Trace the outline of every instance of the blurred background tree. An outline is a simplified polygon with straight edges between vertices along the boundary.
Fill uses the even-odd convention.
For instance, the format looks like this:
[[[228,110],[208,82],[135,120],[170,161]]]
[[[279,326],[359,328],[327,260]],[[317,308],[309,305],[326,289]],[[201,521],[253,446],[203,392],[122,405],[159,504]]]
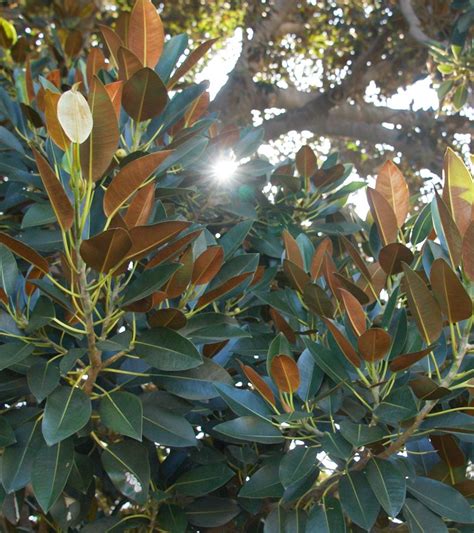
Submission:
[[[424,168],[440,176],[444,146],[449,145],[469,151],[472,104],[471,82],[473,61],[472,42],[473,0],[298,0],[174,0],[170,2],[155,1],[168,32],[175,34],[185,31],[197,40],[204,36],[220,39],[207,60],[205,73],[211,83],[212,108],[226,124],[263,123],[269,155],[280,158],[294,154],[302,142],[308,142],[320,153],[338,150],[342,159],[353,162],[360,175],[367,174],[388,158],[394,158],[412,177],[413,188],[423,184],[418,172]],[[82,46],[100,41],[92,31],[94,19],[124,25],[117,17],[119,11],[130,7],[131,1],[25,0],[2,2],[0,16],[12,22],[20,37],[9,52],[3,51],[2,69],[4,76],[29,54],[33,59],[39,48],[50,46],[55,56],[55,42],[60,41],[72,57],[79,54]],[[201,70],[206,66],[203,59],[196,68]],[[425,171],[420,174],[428,178],[433,175]]]

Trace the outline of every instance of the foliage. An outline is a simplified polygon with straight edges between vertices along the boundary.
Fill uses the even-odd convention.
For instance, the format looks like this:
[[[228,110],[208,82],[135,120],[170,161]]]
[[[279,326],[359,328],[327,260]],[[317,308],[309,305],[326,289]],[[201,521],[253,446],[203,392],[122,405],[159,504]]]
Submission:
[[[446,151],[444,189],[420,211],[413,206],[403,174],[390,160],[380,170],[374,188],[366,189],[371,213],[362,221],[344,207],[350,194],[365,185],[350,179],[351,168],[332,154],[321,164],[309,146],[302,146],[295,159],[275,168],[255,153],[262,139],[261,129],[223,127],[209,110],[205,83],[180,86],[180,82],[211,43],[204,44],[182,61],[188,38],[181,34],[164,43],[162,23],[149,0],[136,0],[124,35],[102,26],[109,63],[99,46],[88,50],[86,57],[61,55],[55,70],[43,56],[13,71],[8,89],[0,89],[1,207],[3,213],[0,237],[0,364],[2,517],[4,529],[107,531],[307,531],[386,530],[405,527],[412,531],[471,530],[473,485],[468,468],[472,460],[472,282],[474,278],[473,181],[461,158],[451,150]],[[213,169],[217,160],[235,157],[236,173],[227,181]]]

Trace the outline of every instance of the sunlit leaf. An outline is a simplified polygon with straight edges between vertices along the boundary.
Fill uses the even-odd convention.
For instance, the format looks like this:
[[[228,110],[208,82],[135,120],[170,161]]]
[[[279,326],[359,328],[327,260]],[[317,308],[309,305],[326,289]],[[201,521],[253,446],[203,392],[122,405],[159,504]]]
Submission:
[[[125,256],[132,246],[132,241],[128,232],[120,228],[114,228],[103,232],[89,239],[82,242],[80,249],[80,253],[86,264],[97,271],[106,273],[120,264]]]
[[[395,213],[398,227],[401,228],[406,218],[409,211],[409,200],[410,196],[407,183],[402,173],[392,161],[388,159],[382,166],[379,171],[376,181],[375,190],[379,192],[390,205]]]
[[[397,241],[398,227],[397,220],[394,212],[391,206],[385,198],[377,191],[368,187],[367,190],[367,197],[371,212],[377,227],[379,234],[384,245]]]
[[[272,359],[271,366],[271,376],[280,391],[292,394],[299,388],[300,380],[299,371],[295,361],[291,357],[284,355],[278,355]]]
[[[164,31],[161,19],[155,7],[150,0],[137,0],[134,5],[130,15],[128,26],[128,39],[127,43],[129,48],[139,59],[144,67],[154,68],[158,62],[162,52],[164,43]]]
[[[126,82],[123,88],[122,101],[123,107],[130,117],[139,122],[152,118],[161,113],[165,107],[168,101],[168,97],[166,88],[157,74],[151,69],[146,67],[135,72]]]
[[[93,123],[93,118],[88,104],[85,98],[80,92],[74,88],[62,94],[58,102],[57,107],[58,119],[66,135],[72,142],[80,144],[86,141],[92,131]]]

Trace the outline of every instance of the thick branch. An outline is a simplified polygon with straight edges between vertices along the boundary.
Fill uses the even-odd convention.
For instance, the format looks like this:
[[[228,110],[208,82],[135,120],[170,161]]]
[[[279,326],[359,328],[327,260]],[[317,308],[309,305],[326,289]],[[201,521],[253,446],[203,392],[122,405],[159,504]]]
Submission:
[[[418,42],[424,45],[430,44],[433,40],[423,31],[421,23],[412,5],[411,0],[399,0],[399,4],[400,10],[404,17],[408,25],[410,35]]]

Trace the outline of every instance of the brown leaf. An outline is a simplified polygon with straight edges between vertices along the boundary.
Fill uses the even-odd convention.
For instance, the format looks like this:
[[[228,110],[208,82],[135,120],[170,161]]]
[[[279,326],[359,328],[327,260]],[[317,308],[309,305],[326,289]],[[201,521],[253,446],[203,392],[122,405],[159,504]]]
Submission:
[[[392,208],[385,198],[376,190],[368,187],[367,190],[367,195],[369,206],[383,244],[386,245],[397,241],[398,229],[397,220],[394,212]]]
[[[324,278],[326,282],[329,286],[333,294],[337,299],[339,296],[339,290],[342,286],[341,282],[338,279],[335,275],[337,272],[337,268],[332,258],[327,254],[325,254],[323,260],[323,270]]]
[[[283,268],[286,275],[292,287],[302,293],[305,287],[311,280],[308,274],[302,269],[287,259],[284,259],[283,264]]]
[[[463,239],[462,248],[462,256],[463,268],[464,272],[468,279],[474,282],[474,223],[471,223],[466,231]]]
[[[167,89],[172,89],[177,82],[191,69],[195,66],[195,65],[208,51],[212,46],[218,39],[212,39],[202,43],[195,49],[191,52],[183,62],[176,70],[170,79],[167,85]]]
[[[376,300],[381,291],[385,286],[387,275],[383,270],[378,262],[368,265],[371,278],[370,284],[363,276],[358,280],[357,285],[369,296],[369,302],[371,303]]]
[[[14,253],[29,263],[33,265],[44,274],[49,273],[49,265],[47,260],[30,247],[22,242],[17,240],[3,232],[0,232],[0,244],[4,245]]]
[[[145,266],[145,270],[152,268],[162,263],[167,260],[171,260],[178,256],[184,249],[189,244],[194,240],[204,231],[200,229],[189,233],[164,247],[160,250],[157,253]]]
[[[164,44],[164,31],[161,19],[156,9],[150,0],[137,0],[134,5],[129,18],[127,41],[128,46],[140,60],[143,66],[149,67],[153,69],[157,64],[162,52]]]
[[[433,351],[435,345],[432,345],[420,351],[403,354],[398,356],[394,359],[390,363],[389,367],[392,372],[397,372],[408,368],[420,360]]]
[[[430,435],[430,439],[431,443],[436,450],[441,459],[451,468],[458,468],[466,466],[466,458],[456,439],[451,435]]]
[[[350,292],[359,302],[361,305],[365,305],[369,303],[370,299],[366,292],[360,288],[357,284],[338,273],[333,274],[339,285],[339,287],[343,288]],[[338,290],[337,298],[340,299]]]
[[[454,220],[442,198],[436,193],[436,202],[443,232],[447,247],[451,265],[455,268],[460,265],[462,252],[462,238]]]
[[[345,169],[344,165],[340,164],[337,164],[332,167],[328,169],[323,168],[316,170],[312,178],[313,183],[317,188],[321,188],[333,183],[339,179],[344,175]]]
[[[241,368],[244,374],[253,386],[262,397],[269,403],[275,407],[275,398],[273,393],[271,389],[267,383],[263,379],[252,367],[240,363]]]
[[[304,263],[302,255],[298,245],[296,241],[290,233],[285,229],[282,234],[286,253],[286,259],[287,259],[299,267],[304,270]]]
[[[39,287],[30,281],[41,279],[44,277],[44,273],[38,267],[33,267],[28,273],[25,280],[25,292],[30,298]],[[2,288],[1,290],[5,296],[8,303],[8,299]]]
[[[329,317],[333,317],[334,313],[334,308],[333,304],[322,288],[316,284],[311,283],[307,283],[303,290],[303,300],[311,312],[312,312],[320,316]]]
[[[413,254],[407,247],[399,243],[391,243],[381,249],[378,260],[381,266],[386,273],[390,275],[397,274],[403,271],[402,263],[411,264],[414,258]]]
[[[449,388],[441,387],[434,381],[427,376],[422,375],[418,375],[416,379],[412,380],[408,384],[418,398],[425,400],[437,400],[442,398],[452,393]]]
[[[207,113],[210,102],[210,97],[209,92],[206,91],[197,98],[194,101],[186,112],[185,115],[185,126],[190,127],[200,119],[203,115]]]
[[[333,321],[327,318],[321,317],[327,328],[328,328],[339,347],[346,358],[352,365],[356,367],[360,367],[360,359],[351,343],[347,339],[344,334],[340,331]]]
[[[117,119],[119,118],[120,114],[123,86],[123,81],[117,81],[105,85],[105,88],[113,105],[114,109]]]
[[[147,320],[151,328],[162,327],[167,327],[176,330],[183,328],[186,325],[187,321],[186,317],[183,312],[179,309],[173,308],[166,308],[153,311],[150,313]]]
[[[67,150],[71,143],[59,122],[57,114],[57,107],[61,94],[46,90],[44,96],[45,116],[46,128],[49,135],[55,144],[64,151]]]
[[[206,306],[213,301],[218,298],[228,293],[238,286],[246,279],[254,273],[252,272],[247,272],[242,274],[235,276],[226,281],[214,289],[210,290],[200,297],[196,305],[196,309],[200,309]]]
[[[159,166],[173,151],[168,150],[155,152],[136,159],[126,164],[112,180],[104,195],[103,204],[104,213],[109,217],[113,216],[124,204],[156,170]]]
[[[209,283],[218,273],[222,266],[224,258],[224,252],[222,246],[213,246],[208,248],[203,252],[199,256],[195,261],[191,279],[191,282],[195,285],[201,285]]]
[[[299,370],[297,364],[291,357],[281,354],[283,355],[278,355],[272,359],[271,366],[271,370],[272,378],[280,392],[284,392],[292,394],[298,389],[300,382]]]
[[[449,146],[445,154],[444,165],[444,176],[445,182],[442,197],[459,230],[462,237],[474,219],[474,183],[471,174],[461,158]]]
[[[379,171],[376,181],[375,190],[379,192],[391,206],[395,214],[398,227],[401,228],[405,221],[409,211],[409,200],[410,196],[407,183],[402,173],[392,161],[388,160],[382,166]]]
[[[136,192],[131,201],[124,217],[124,221],[128,227],[133,227],[139,225],[144,225],[147,223],[154,205],[155,193],[155,182],[151,182],[144,186]]]
[[[118,52],[119,48],[123,45],[122,39],[111,29],[107,26],[98,24],[98,26],[102,34],[105,43],[109,52],[110,58],[114,66],[119,67],[118,56]]]
[[[115,110],[108,93],[101,81],[97,77],[92,80],[91,91],[89,97],[89,105],[91,110],[93,121],[93,126],[90,136],[80,148],[80,155],[83,177],[89,180],[96,181],[101,178],[111,164],[115,152],[118,146],[120,135],[118,124],[115,118]]]
[[[472,302],[470,297],[463,285],[456,274],[442,258],[438,258],[432,264],[430,274],[430,282],[434,295],[440,306],[443,313],[448,319],[449,323],[455,323],[463,320],[468,319],[472,316]]]
[[[339,290],[348,319],[355,334],[358,336],[362,335],[367,329],[366,322],[366,315],[362,306],[358,299],[355,296],[345,289],[339,289]]]
[[[132,241],[129,234],[126,230],[119,228],[113,228],[100,233],[89,239],[82,242],[80,249],[81,256],[87,265],[97,271],[106,273],[118,266],[129,251],[132,245]]]
[[[311,263],[310,271],[312,280],[316,280],[322,273],[324,258],[326,253],[331,257],[333,253],[333,245],[331,240],[329,237],[325,237],[319,244],[315,250]]]
[[[308,178],[314,174],[317,169],[317,159],[312,149],[307,145],[303,145],[298,151],[296,155],[295,160],[296,167],[300,175],[305,178]]]
[[[105,70],[107,69],[107,65],[105,61],[105,58],[101,49],[97,47],[91,48],[87,59],[86,68],[86,77],[88,84],[89,90],[90,90],[94,77],[101,69]]]
[[[125,81],[131,78],[138,71],[143,68],[143,66],[138,58],[132,51],[122,45],[118,50],[118,60],[119,76],[121,81]]]
[[[157,74],[149,68],[144,68],[134,73],[128,81],[124,84],[122,103],[125,110],[129,116],[138,122],[150,119],[161,113],[167,105],[168,97],[166,88]]]
[[[61,183],[45,158],[34,148],[32,148],[40,176],[59,224],[63,231],[67,231],[72,227],[74,219],[74,209],[68,197],[65,192]]]
[[[177,298],[184,292],[190,282],[193,266],[193,258],[192,249],[190,246],[182,255],[179,261],[182,265],[171,277],[168,282],[165,289],[164,289],[168,296],[168,298]]]
[[[341,240],[346,250],[361,273],[364,279],[369,283],[371,283],[371,274],[367,265],[361,256],[356,246],[345,236],[341,235]]]
[[[82,48],[83,44],[83,40],[82,31],[76,29],[69,32],[65,43],[64,50],[65,54],[70,58],[73,58],[79,54]]]
[[[374,362],[383,359],[388,352],[390,348],[392,340],[390,335],[384,330],[380,328],[370,328],[361,335],[358,339],[358,349],[361,356],[365,361]]]
[[[441,312],[438,304],[421,277],[404,263],[403,268],[405,275],[408,305],[410,310],[416,321],[419,330],[427,344],[431,344],[435,342],[441,334],[443,325]]]
[[[146,255],[151,251],[168,242],[185,229],[189,227],[192,223],[185,221],[164,221],[152,225],[138,226],[130,229],[130,235],[132,242],[132,246],[124,260],[124,261],[135,261],[140,259]]]
[[[25,80],[26,92],[28,100],[28,103],[32,103],[35,98],[35,94],[32,76],[30,58],[28,57],[25,67]]]
[[[274,308],[270,308],[269,313],[274,323],[276,329],[284,334],[290,343],[295,343],[297,340],[296,336],[292,328],[281,314]]]

